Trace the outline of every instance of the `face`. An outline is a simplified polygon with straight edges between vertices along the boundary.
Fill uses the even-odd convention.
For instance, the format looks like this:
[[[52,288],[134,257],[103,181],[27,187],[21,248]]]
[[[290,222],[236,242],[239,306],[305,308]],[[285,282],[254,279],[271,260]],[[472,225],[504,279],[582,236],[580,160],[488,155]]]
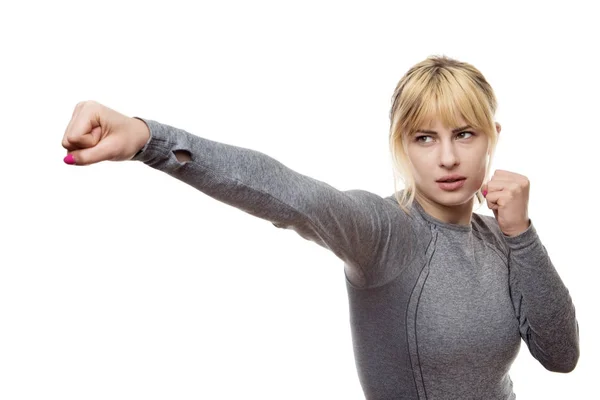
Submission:
[[[465,120],[459,120],[459,126],[451,127],[443,126],[439,119],[435,119],[427,126],[423,126],[414,134],[408,138],[407,149],[413,168],[412,172],[415,180],[417,198],[424,198],[426,202],[445,206],[472,205],[474,196],[484,183],[487,158],[487,152],[488,138],[483,132],[479,132],[469,127]],[[454,188],[449,184],[441,184],[437,182],[441,178],[455,174],[465,178],[460,187]],[[499,134],[500,127],[497,123],[496,128]]]

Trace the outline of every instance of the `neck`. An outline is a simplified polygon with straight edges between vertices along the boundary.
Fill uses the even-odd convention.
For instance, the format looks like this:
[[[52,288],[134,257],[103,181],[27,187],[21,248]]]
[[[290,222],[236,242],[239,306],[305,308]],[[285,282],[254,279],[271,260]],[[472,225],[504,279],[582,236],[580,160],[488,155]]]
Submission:
[[[426,212],[433,217],[443,222],[447,223],[470,226],[471,222],[471,218],[473,210],[473,197],[465,203],[452,206],[447,206],[433,201],[423,196],[419,192],[415,193],[415,198]]]

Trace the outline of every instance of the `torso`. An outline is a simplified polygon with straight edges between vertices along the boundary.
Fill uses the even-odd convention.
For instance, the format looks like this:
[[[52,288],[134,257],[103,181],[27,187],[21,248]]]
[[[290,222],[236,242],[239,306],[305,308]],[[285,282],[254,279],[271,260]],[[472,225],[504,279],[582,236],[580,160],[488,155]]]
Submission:
[[[355,355],[361,383],[368,399],[513,399],[514,395],[508,371],[520,348],[518,325],[511,299],[506,258],[502,248],[489,239],[491,235],[480,222],[485,217],[477,216],[472,229],[462,229],[451,225],[437,224],[434,219],[415,218],[417,244],[413,254],[405,265],[380,266],[379,273],[401,271],[378,287],[358,288],[347,281]],[[391,264],[394,260],[385,260]]]

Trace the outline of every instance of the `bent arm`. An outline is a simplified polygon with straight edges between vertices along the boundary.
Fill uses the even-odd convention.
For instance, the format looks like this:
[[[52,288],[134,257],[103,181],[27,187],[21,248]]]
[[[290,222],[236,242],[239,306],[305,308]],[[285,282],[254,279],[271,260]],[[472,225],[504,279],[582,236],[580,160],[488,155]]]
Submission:
[[[213,141],[174,127],[151,120],[134,117],[145,122],[150,131],[150,138],[144,147],[132,158],[170,175],[192,186],[215,199],[235,207],[255,216],[269,221],[276,227],[294,230],[302,237],[330,250],[345,262],[349,279],[356,285],[365,286],[374,280],[371,268],[390,247],[391,217],[390,205],[378,195],[362,190],[341,191],[323,182],[294,171],[268,155],[254,150]]]
[[[547,369],[554,372],[570,372],[575,368],[579,357],[579,329],[574,306],[570,295],[555,268],[532,223],[526,231],[514,237],[504,236],[509,249],[509,268],[511,292],[520,327],[520,335],[526,343],[531,354]]]

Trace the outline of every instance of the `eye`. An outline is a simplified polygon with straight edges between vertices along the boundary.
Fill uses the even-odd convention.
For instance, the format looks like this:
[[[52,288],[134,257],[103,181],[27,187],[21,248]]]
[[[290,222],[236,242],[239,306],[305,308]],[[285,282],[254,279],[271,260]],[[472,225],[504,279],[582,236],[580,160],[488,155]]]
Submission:
[[[427,143],[429,143],[420,139],[424,138],[431,138],[431,136],[427,135],[420,135],[422,136],[417,136],[415,139],[416,142]]]
[[[463,131],[465,132],[461,132],[456,136],[459,136],[465,134],[472,135],[465,138],[468,138],[474,135],[473,133],[468,131]]]

